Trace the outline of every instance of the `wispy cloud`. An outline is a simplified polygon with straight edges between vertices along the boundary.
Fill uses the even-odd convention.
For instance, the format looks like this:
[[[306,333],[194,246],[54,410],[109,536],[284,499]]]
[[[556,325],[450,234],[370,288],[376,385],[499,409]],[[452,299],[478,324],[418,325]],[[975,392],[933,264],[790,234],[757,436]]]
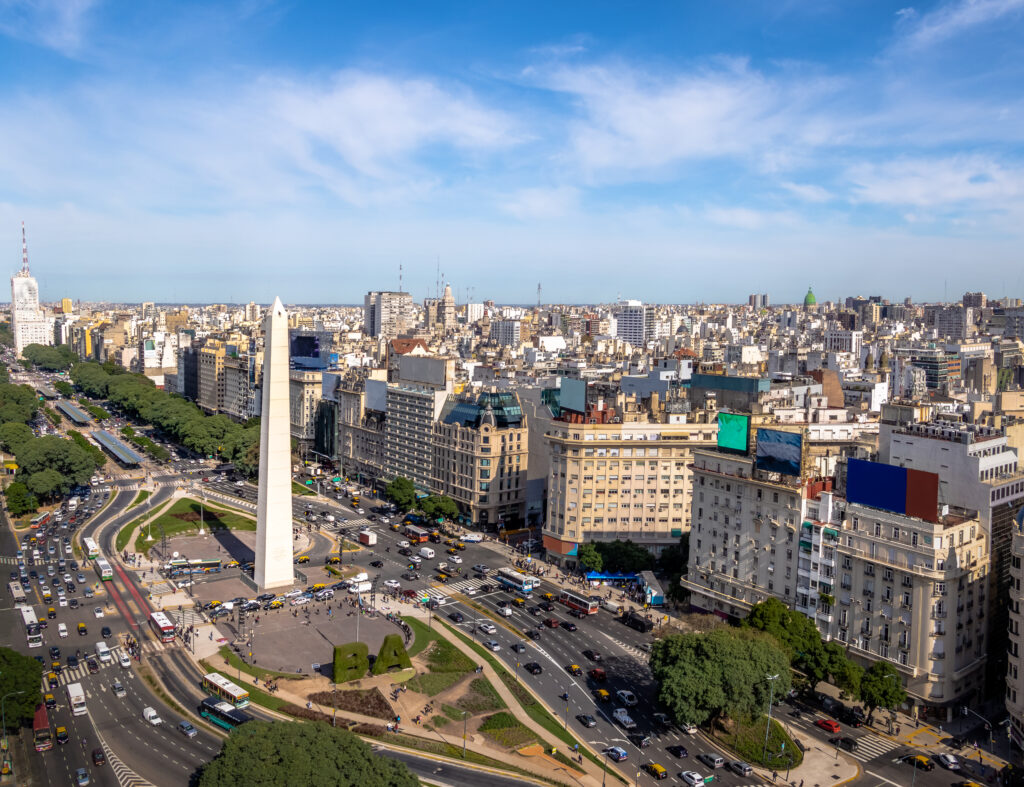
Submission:
[[[7,36],[23,40],[52,49],[66,56],[76,56],[82,48],[88,14],[97,4],[97,0],[0,0],[0,32]]]
[[[1024,0],[955,0],[927,13],[919,14],[907,7],[897,12],[905,36],[901,43],[912,48],[922,48],[935,45],[955,36],[998,21],[1011,14],[1019,14],[1024,8]]]
[[[1024,195],[1024,168],[1018,165],[1000,163],[990,158],[979,156],[955,156],[944,158],[929,158],[901,159],[882,163],[857,165],[849,171],[848,176],[854,187],[855,198],[860,201],[884,205],[920,208],[943,208],[956,207],[978,210],[1003,210],[1010,207],[1009,202],[1019,202]]]
[[[529,188],[518,190],[507,199],[500,202],[500,207],[502,211],[518,219],[524,220],[561,218],[579,208],[579,189],[569,186],[560,186],[551,188]]]
[[[833,200],[835,196],[823,187],[815,184],[787,182],[785,181],[779,184],[783,189],[804,201],[812,203],[824,203]]]

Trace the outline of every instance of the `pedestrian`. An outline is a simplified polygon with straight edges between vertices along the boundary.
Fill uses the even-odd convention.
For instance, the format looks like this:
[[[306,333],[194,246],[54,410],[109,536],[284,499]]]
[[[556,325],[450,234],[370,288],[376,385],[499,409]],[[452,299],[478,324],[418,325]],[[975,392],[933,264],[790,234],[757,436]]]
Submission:
[[[772,776],[773,780],[773,783],[777,781],[777,771],[773,770]]]

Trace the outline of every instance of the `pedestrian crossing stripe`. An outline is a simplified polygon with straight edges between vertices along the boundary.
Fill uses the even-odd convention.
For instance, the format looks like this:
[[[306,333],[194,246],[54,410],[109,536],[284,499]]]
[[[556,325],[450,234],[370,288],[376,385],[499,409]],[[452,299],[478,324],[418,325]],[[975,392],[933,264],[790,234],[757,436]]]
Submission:
[[[57,676],[59,686],[64,686],[78,681],[90,675],[86,661],[89,657],[95,657],[90,654],[81,658],[78,666],[73,668],[63,667],[61,672]],[[96,659],[100,671],[118,666],[119,655],[124,650],[122,646],[110,647],[111,660],[105,663]],[[149,641],[144,641],[142,649],[144,653],[149,653],[164,650],[163,644]],[[49,686],[47,678],[44,674],[41,679],[41,684],[44,694],[53,691]]]

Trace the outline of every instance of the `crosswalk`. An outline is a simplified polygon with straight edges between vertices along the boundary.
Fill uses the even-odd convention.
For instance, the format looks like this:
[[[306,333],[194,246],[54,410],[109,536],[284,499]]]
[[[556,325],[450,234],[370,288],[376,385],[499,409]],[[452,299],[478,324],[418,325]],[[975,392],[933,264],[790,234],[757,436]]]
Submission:
[[[77,667],[71,668],[65,666],[57,676],[58,686],[65,686],[79,681],[89,675],[88,667],[86,662],[87,656],[83,654]],[[95,660],[101,672],[113,668],[120,669],[118,662],[119,656],[122,652],[126,652],[122,646],[118,645],[110,648],[111,658],[109,662],[103,662],[96,658]],[[162,644],[145,640],[143,644],[143,653],[155,652],[165,649]],[[48,693],[54,691],[49,685],[47,676],[43,675],[41,679],[41,686],[44,693]]]
[[[888,755],[895,750],[901,748],[900,744],[870,732],[859,733],[855,730],[844,730],[840,737],[847,737],[854,738],[857,743],[857,748],[854,752],[841,747],[839,751],[864,763],[869,762]],[[800,723],[787,719],[785,725],[799,727],[811,735],[815,718],[829,718],[821,715],[808,719],[801,719]]]
[[[15,557],[11,556],[0,556],[0,564],[7,565],[16,565],[18,561]]]

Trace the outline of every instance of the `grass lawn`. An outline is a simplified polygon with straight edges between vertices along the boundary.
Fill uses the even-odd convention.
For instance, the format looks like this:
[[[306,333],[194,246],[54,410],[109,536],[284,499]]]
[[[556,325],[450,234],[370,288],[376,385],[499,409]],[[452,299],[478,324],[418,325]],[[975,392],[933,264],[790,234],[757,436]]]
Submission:
[[[292,493],[297,495],[314,496],[316,494],[311,488],[293,481],[292,484]]]
[[[253,677],[259,677],[261,681],[265,681],[268,677],[275,678],[280,678],[288,680],[302,678],[303,676],[293,673],[274,671],[254,667],[243,661],[238,654],[234,653],[228,646],[221,646],[218,651],[220,656],[228,661],[231,669],[238,670]]]
[[[418,674],[405,683],[412,690],[433,697],[449,688],[462,679],[465,673],[451,672],[429,672],[431,673]]]
[[[142,528],[136,540],[135,552],[145,552],[147,548],[145,536],[145,531],[151,530],[154,541],[165,535],[169,537],[184,533],[197,533],[201,524],[212,531],[220,529],[239,530],[256,530],[256,520],[234,512],[204,504],[191,498],[183,498],[178,500],[152,523],[152,528]]]
[[[148,490],[141,490],[138,494],[133,502],[128,506],[128,510],[135,507],[140,505],[147,500],[152,493]]]
[[[506,748],[517,749],[527,744],[537,740],[536,735],[528,728],[516,719],[510,712],[500,712],[487,717],[481,724],[477,730]]]
[[[726,729],[716,724],[713,733],[714,737],[725,746],[734,751],[743,759],[751,763],[778,770],[790,767],[797,767],[802,762],[803,754],[777,721],[773,719],[767,747],[768,755],[767,761],[761,760],[765,746],[766,716],[762,715],[755,719],[727,720]],[[790,765],[790,754],[793,760]]]
[[[505,709],[506,705],[487,678],[483,677],[473,678],[470,683],[467,692],[454,703],[459,711],[465,710],[471,713],[479,713]],[[460,712],[453,718],[462,718]]]

